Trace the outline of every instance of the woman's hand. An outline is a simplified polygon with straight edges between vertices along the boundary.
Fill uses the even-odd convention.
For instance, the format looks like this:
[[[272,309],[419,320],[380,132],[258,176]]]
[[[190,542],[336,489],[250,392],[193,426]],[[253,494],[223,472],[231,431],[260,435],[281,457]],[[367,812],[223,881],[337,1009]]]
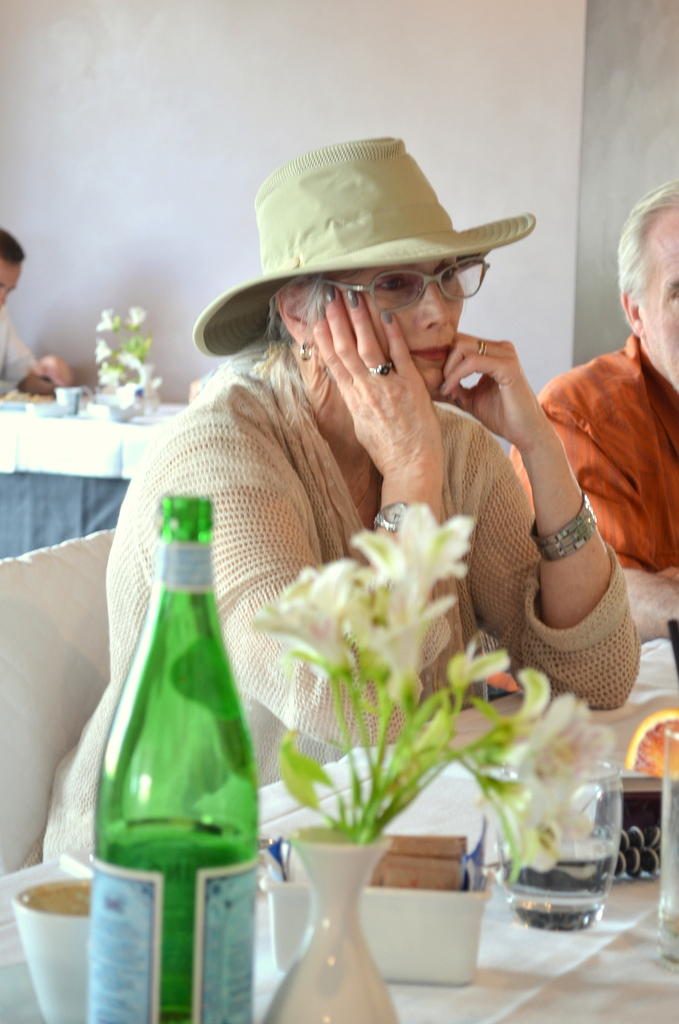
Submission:
[[[414,365],[397,320],[390,317],[374,323],[363,297],[357,292],[342,293],[328,285],[334,297],[326,303],[326,317],[315,324],[313,334],[320,356],[331,375],[351,417],[357,439],[382,475],[382,505],[397,501],[427,501],[436,515],[440,515],[443,471],[443,448],[440,426],[424,381]],[[373,374],[368,370],[390,361],[393,365],[389,375]]]
[[[582,504],[582,493],[569,465],[562,443],[540,406],[524,375],[513,346],[507,342],[492,342],[458,333],[454,347],[444,366],[444,384],[441,391],[491,430],[516,445],[521,454],[532,489],[537,528],[539,536],[547,536],[560,530],[576,516]],[[552,628],[563,629],[573,627],[594,609],[606,591],[611,573],[611,565],[600,535],[596,532],[585,545],[566,559],[540,562],[540,614],[543,621]],[[474,371],[483,375],[478,383],[470,389],[463,388],[460,381]]]
[[[531,450],[550,430],[548,422],[524,374],[513,345],[509,341],[493,342],[459,332],[456,336],[455,342],[443,369],[444,381],[440,394],[471,414],[493,432],[516,446],[522,454]],[[470,388],[462,387],[461,380],[473,373],[483,374],[477,384]]]

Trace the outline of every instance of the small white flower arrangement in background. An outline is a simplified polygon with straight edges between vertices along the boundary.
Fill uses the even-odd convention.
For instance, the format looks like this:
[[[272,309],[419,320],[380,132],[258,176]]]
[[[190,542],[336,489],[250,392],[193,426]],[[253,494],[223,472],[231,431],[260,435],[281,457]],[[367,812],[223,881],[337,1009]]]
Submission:
[[[146,311],[140,307],[131,307],[126,318],[119,316],[111,309],[102,312],[100,321],[96,328],[97,333],[110,332],[120,337],[119,348],[112,348],[104,338],[96,339],[95,358],[98,368],[98,379],[100,387],[105,390],[115,390],[127,384],[136,383],[157,390],[162,382],[162,378],[156,378],[152,381],[145,380],[144,365],[152,343],[152,335],[150,331],[144,335],[140,329],[147,316]]]
[[[545,871],[557,861],[561,836],[587,828],[586,821],[573,813],[570,799],[584,773],[609,753],[613,745],[612,730],[592,724],[588,708],[571,694],[559,696],[550,704],[550,685],[544,674],[528,668],[517,674],[523,689],[523,705],[515,715],[503,716],[488,702],[473,696],[470,701],[488,720],[488,731],[468,743],[456,738],[457,722],[471,684],[510,666],[506,651],[479,654],[475,643],[449,660],[447,684],[419,702],[418,672],[422,642],[432,622],[455,602],[454,596],[430,599],[435,582],[452,576],[463,577],[473,520],[460,515],[439,526],[427,505],[412,505],[397,534],[362,532],[353,537],[353,546],[365,556],[368,566],[347,558],[318,568],[307,567],[274,604],[264,607],[255,618],[255,627],[282,641],[286,666],[299,659],[330,682],[339,737],[332,741],[348,759],[353,780],[349,794],[334,791],[334,812],[321,808],[319,797],[333,794],[334,784],[322,765],[298,751],[295,731],[287,733],[280,750],[281,773],[288,790],[301,804],[317,810],[329,826],[357,844],[372,842],[451,761],[461,762],[476,778],[483,800],[497,810],[511,854],[515,875],[523,864]],[[353,750],[363,747],[371,771],[367,783],[359,774]]]

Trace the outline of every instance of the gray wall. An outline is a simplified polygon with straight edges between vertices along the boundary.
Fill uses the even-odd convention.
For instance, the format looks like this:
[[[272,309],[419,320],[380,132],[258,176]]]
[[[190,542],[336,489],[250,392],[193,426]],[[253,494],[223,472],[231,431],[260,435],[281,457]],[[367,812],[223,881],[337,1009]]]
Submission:
[[[3,0],[0,39],[0,223],[16,234],[29,252],[21,282],[8,307],[20,334],[38,354],[57,349],[75,364],[80,381],[93,380],[94,328],[103,307],[145,306],[154,335],[153,361],[164,378],[163,396],[184,399],[190,381],[213,364],[191,346],[191,328],[198,314],[218,293],[260,271],[253,204],[257,187],[278,164],[309,148],[361,137],[389,134],[403,136],[460,228],[529,209],[538,216],[538,229],[529,239],[493,254],[487,283],[465,312],[463,328],[516,342],[534,387],[571,365],[585,18],[584,0],[285,0]]]
[[[621,348],[629,332],[620,304],[617,286],[617,246],[621,229],[632,205],[648,191],[667,180],[679,178],[679,2],[675,0],[588,0],[580,210],[579,217],[574,363],[582,363],[601,353]]]

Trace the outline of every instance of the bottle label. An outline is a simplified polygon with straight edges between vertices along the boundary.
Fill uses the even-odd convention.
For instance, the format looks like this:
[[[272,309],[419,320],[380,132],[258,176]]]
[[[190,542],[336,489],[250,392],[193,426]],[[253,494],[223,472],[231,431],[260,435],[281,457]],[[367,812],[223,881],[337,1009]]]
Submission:
[[[166,543],[160,542],[156,548],[155,579],[161,581],[167,590],[199,593],[211,590],[213,585],[211,545],[192,542],[176,542]]]
[[[162,924],[163,873],[135,871],[118,868],[96,860],[91,902],[92,933],[91,937],[88,1024],[157,1024],[159,1017],[159,991]]]
[[[91,904],[92,932],[91,939],[88,1024],[159,1024],[163,895],[163,873],[129,870],[96,860]],[[252,970],[254,935],[254,907],[256,888],[256,865],[254,861],[245,864],[201,869],[196,872],[194,935],[192,1016],[193,1024],[252,1024]]]
[[[227,867],[200,869],[196,874],[196,895],[194,936],[193,1021],[202,1024],[252,1024],[252,972],[254,937],[254,906],[256,890],[256,862]]]

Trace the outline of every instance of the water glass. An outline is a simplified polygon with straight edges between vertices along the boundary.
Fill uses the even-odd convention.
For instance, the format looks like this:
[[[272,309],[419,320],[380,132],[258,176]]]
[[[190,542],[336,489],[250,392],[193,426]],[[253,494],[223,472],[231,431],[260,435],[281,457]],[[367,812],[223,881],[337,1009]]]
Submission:
[[[602,762],[584,776],[571,798],[573,810],[589,819],[590,829],[588,834],[570,837],[566,834],[562,837],[560,858],[551,870],[542,872],[530,867],[522,868],[515,880],[511,879],[511,860],[503,859],[502,878],[509,904],[515,917],[525,925],[550,930],[576,930],[586,928],[601,918],[614,875],[619,847],[622,813],[622,791],[620,767]]]
[[[661,859],[659,921],[659,950],[662,960],[673,969],[679,970],[679,728],[668,725],[665,731],[665,747],[662,798]]]

